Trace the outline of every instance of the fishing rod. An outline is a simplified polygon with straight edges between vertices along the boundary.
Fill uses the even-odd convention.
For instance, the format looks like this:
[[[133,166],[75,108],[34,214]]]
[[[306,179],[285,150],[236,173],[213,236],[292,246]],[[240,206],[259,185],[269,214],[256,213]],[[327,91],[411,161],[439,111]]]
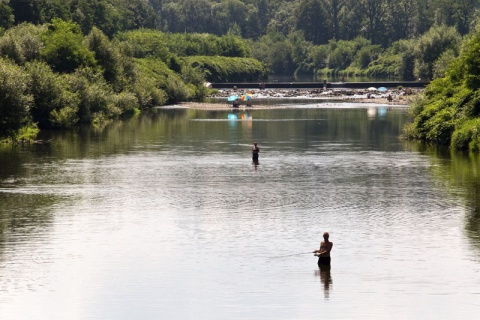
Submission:
[[[306,252],[293,254],[278,256],[270,257],[269,259],[281,258],[286,257],[301,255],[306,254],[310,254],[315,252],[311,251],[310,252]]]

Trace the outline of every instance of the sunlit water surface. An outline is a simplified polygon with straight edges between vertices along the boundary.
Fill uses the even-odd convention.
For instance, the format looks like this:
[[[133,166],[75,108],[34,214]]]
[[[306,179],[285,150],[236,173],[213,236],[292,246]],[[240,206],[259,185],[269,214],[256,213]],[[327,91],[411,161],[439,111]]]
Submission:
[[[282,110],[223,111],[163,110],[102,129],[65,133],[49,133],[53,140],[49,145],[3,146],[0,152],[0,319],[427,319],[474,319],[480,310],[480,269],[479,240],[465,232],[465,221],[470,209],[461,196],[466,191],[449,186],[433,172],[445,170],[426,155],[411,148],[399,138],[407,117],[405,109],[367,108],[361,105],[346,108],[341,105],[322,109],[307,106]],[[310,251],[317,249],[323,231],[329,231],[333,244],[331,272],[320,272]],[[251,164],[250,147],[257,140],[261,149],[259,165]]]

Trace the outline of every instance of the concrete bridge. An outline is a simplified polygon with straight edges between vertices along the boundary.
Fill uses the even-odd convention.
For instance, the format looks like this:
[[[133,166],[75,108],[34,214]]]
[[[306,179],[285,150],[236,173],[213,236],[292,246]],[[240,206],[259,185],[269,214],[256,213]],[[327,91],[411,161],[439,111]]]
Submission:
[[[400,87],[407,88],[424,88],[430,83],[427,81],[403,81],[381,82],[325,82],[264,82],[263,88],[268,89],[338,89],[342,88],[353,89],[365,89],[371,87],[379,88],[380,87],[385,87],[389,89],[392,89]],[[237,83],[233,82],[231,83],[211,83],[212,88],[219,89],[231,89],[235,87],[238,89],[259,89],[263,87],[259,82],[253,83],[243,83],[239,82]]]

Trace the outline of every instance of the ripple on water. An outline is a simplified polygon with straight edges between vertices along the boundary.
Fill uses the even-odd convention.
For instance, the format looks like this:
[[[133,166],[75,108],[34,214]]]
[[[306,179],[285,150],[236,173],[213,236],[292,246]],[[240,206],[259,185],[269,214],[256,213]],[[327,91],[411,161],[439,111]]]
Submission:
[[[457,198],[448,196],[449,190],[429,174],[430,161],[419,154],[374,150],[354,139],[321,140],[315,133],[306,142],[296,136],[291,140],[285,135],[263,147],[259,167],[252,166],[249,152],[251,136],[240,138],[243,132],[228,131],[232,140],[213,138],[210,142],[214,147],[196,144],[199,138],[193,134],[183,139],[174,153],[167,148],[177,146],[156,141],[148,146],[135,147],[121,154],[98,158],[70,160],[50,166],[32,165],[28,169],[35,173],[21,178],[2,181],[1,199],[15,198],[14,203],[22,203],[23,209],[16,211],[9,205],[1,222],[10,221],[3,230],[1,261],[0,289],[4,292],[2,307],[29,305],[34,311],[49,311],[50,306],[61,308],[65,315],[79,315],[70,310],[72,300],[96,318],[114,318],[112,310],[143,312],[164,318],[187,318],[194,314],[204,318],[245,318],[253,314],[259,318],[311,319],[320,313],[339,318],[413,318],[427,309],[446,307],[434,315],[449,315],[462,304],[478,309],[478,302],[469,295],[478,291],[478,264],[465,239],[462,220],[466,210]],[[334,244],[332,274],[321,274],[310,251],[316,248],[324,230],[330,231]],[[257,127],[254,135],[269,138],[269,131]],[[266,125],[284,125],[282,121],[264,121]],[[35,290],[35,301],[23,292]],[[51,196],[62,197],[62,201],[48,201]],[[10,312],[15,315],[23,310],[12,307]],[[462,266],[461,273],[456,267],[456,262]],[[185,128],[195,125],[193,120]]]

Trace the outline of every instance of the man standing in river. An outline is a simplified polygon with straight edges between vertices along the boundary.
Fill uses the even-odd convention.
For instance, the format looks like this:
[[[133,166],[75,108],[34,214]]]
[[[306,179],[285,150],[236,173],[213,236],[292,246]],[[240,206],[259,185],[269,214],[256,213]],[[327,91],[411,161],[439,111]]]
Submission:
[[[257,147],[257,142],[254,142],[254,146],[252,148],[252,159],[254,160],[258,160],[260,150],[258,146]]]
[[[316,254],[314,255],[319,257],[318,261],[318,265],[321,269],[326,267],[330,267],[331,261],[330,253],[333,247],[333,242],[329,242],[329,234],[330,233],[326,232],[323,234],[324,242],[323,240],[320,244],[320,249],[312,252]]]

